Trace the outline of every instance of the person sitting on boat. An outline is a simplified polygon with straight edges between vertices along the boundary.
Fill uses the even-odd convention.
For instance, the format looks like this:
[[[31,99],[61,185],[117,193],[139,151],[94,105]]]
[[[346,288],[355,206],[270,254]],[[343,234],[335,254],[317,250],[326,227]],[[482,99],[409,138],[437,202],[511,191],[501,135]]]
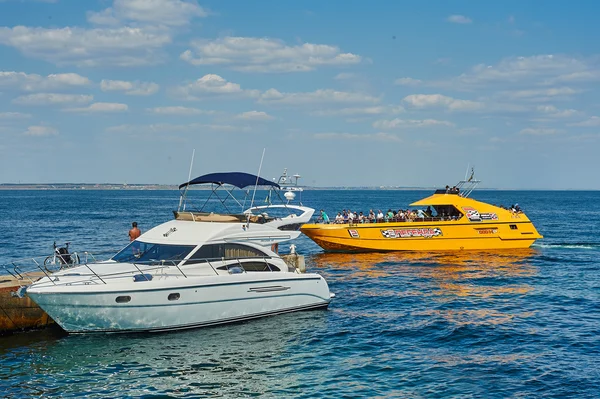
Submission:
[[[384,220],[384,215],[382,211],[380,210],[378,210],[377,217],[377,222],[383,222]]]
[[[401,209],[400,209],[397,214],[397,217],[398,221],[404,221],[405,219],[405,214],[403,210]]]
[[[342,217],[341,212],[338,212],[335,218],[335,223],[338,224],[342,224],[343,222],[343,215]]]
[[[431,206],[428,206],[425,212],[427,218],[428,217],[433,217]]]
[[[361,223],[365,223],[365,217],[362,211],[360,213],[359,211],[358,222]]]
[[[417,218],[424,219],[426,217],[425,213],[422,209],[418,209],[417,212]]]
[[[375,223],[376,221],[376,216],[373,210],[371,209],[370,209],[368,217],[369,222],[371,223]]]
[[[343,221],[344,223],[348,223],[349,219],[349,217],[348,213],[344,208],[343,213]]]
[[[329,224],[330,222],[329,218],[325,211],[322,208],[320,211],[322,222],[325,224]]]
[[[392,210],[390,208],[387,213],[387,219],[391,221],[392,219],[393,221],[394,215],[394,214]]]
[[[519,205],[518,203],[516,204],[515,204],[514,208],[516,213],[518,213],[522,212],[522,210]]]

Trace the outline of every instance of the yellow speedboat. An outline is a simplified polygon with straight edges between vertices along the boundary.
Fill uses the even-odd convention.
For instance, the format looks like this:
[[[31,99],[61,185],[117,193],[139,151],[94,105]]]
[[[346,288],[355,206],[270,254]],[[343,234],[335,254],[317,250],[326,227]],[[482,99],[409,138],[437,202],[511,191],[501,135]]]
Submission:
[[[436,190],[434,194],[411,204],[410,207],[429,207],[430,213],[420,212],[420,217],[396,217],[384,220],[366,218],[361,221],[356,220],[342,223],[320,223],[304,224],[301,228],[302,232],[327,251],[350,252],[379,251],[423,251],[478,250],[528,248],[538,239],[543,238],[528,217],[518,209],[506,209],[469,198],[472,191],[480,181],[471,179],[461,182],[451,189]]]

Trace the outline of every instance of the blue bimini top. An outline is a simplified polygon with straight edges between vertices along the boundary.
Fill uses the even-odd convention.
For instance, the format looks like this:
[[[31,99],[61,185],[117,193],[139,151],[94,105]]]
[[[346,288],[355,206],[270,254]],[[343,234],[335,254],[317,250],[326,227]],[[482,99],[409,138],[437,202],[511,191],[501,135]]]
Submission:
[[[227,184],[235,186],[241,189],[250,186],[272,186],[277,188],[281,188],[278,184],[252,174],[241,172],[225,172],[223,173],[213,173],[200,176],[180,185],[179,189],[188,186],[202,184],[215,184],[222,185]]]

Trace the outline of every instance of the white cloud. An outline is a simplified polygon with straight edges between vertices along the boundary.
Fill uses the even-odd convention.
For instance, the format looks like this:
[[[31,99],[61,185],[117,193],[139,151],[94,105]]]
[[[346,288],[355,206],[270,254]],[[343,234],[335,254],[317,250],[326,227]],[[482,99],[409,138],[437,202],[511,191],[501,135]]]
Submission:
[[[336,80],[345,80],[354,79],[358,76],[354,73],[343,72],[338,74],[333,78]]]
[[[456,14],[454,15],[450,15],[447,19],[448,22],[456,23],[461,24],[468,24],[472,23],[472,20],[465,16]]]
[[[187,100],[196,100],[207,97],[223,96],[236,97],[256,97],[261,93],[256,90],[243,90],[240,85],[235,83],[229,82],[220,76],[215,74],[208,74],[186,85],[176,87],[173,92],[180,97]]]
[[[99,12],[89,11],[87,13],[87,20],[91,23],[97,25],[114,26],[120,24],[119,19],[115,15],[113,8],[107,8]]]
[[[12,102],[16,104],[25,105],[53,105],[76,104],[83,104],[91,102],[93,99],[92,95],[61,94],[58,93],[39,93],[35,94],[26,95],[15,98]]]
[[[328,117],[331,116],[347,116],[370,115],[378,115],[390,113],[392,114],[401,113],[405,111],[402,106],[373,106],[371,107],[357,107],[337,109],[330,109],[318,110],[311,113],[311,115]]]
[[[103,10],[99,12],[88,12],[88,21],[94,24],[101,25],[114,25],[120,23],[127,23],[132,22],[144,24],[158,25],[177,26],[187,25],[195,17],[206,17],[209,13],[198,5],[196,1],[166,0],[114,0],[112,7]]]
[[[124,112],[128,110],[128,105],[120,103],[114,103],[98,102],[89,105],[88,107],[74,108],[65,109],[65,111],[73,112],[96,113]]]
[[[313,135],[316,139],[335,140],[351,140],[370,141],[393,142],[402,142],[401,138],[395,135],[383,132],[368,134],[341,133],[340,133],[333,132],[331,133],[318,133]]]
[[[591,116],[589,119],[581,122],[570,124],[569,125],[569,126],[590,127],[596,127],[600,126],[600,117],[596,116]]]
[[[566,97],[571,96],[580,93],[584,90],[569,88],[571,87],[559,87],[557,88],[537,89],[521,90],[509,92],[504,92],[505,95],[511,98],[518,99],[527,99],[531,98],[540,99],[544,99],[558,97]]]
[[[378,120],[373,123],[373,127],[379,129],[392,129],[415,128],[421,128],[441,126],[451,127],[455,126],[453,123],[446,121],[432,119],[416,120],[410,120],[397,118],[392,120]]]
[[[90,86],[91,82],[88,78],[75,73],[51,74],[44,77],[37,74],[28,74],[23,72],[7,71],[0,71],[0,87],[10,87],[25,91],[37,91],[50,90],[65,89],[73,87]]]
[[[561,82],[578,81],[587,81],[600,80],[600,66],[596,58],[580,58],[563,55],[550,55],[541,55],[513,57],[505,58],[495,65],[478,64],[472,67],[469,71],[447,81],[429,82],[431,86],[452,87],[462,89],[472,89],[491,85],[522,84],[535,85],[539,84],[550,85]]]
[[[484,103],[475,101],[457,99],[439,94],[433,94],[429,95],[423,94],[407,95],[403,100],[403,102],[417,108],[421,108],[440,107],[445,108],[451,111],[470,111],[482,109],[484,107]]]
[[[22,113],[18,112],[0,112],[0,119],[24,119],[31,118],[31,114]]]
[[[415,86],[419,85],[423,83],[421,80],[408,77],[402,77],[404,78],[399,78],[394,81],[395,86],[396,85],[409,86]]]
[[[539,112],[544,114],[546,116],[554,118],[568,118],[579,115],[582,113],[574,109],[564,109],[562,110],[552,105],[541,105],[536,108]]]
[[[543,136],[548,135],[553,135],[564,132],[562,130],[551,128],[524,128],[526,129],[522,129],[519,133],[523,135],[539,135]]]
[[[58,135],[58,130],[54,128],[45,126],[29,126],[27,130],[23,133],[23,135],[30,136],[34,136],[38,137],[43,136],[51,136]]]
[[[113,66],[136,66],[156,63],[162,60],[162,55],[157,51],[171,42],[171,33],[163,29],[152,29],[128,27],[122,27],[106,29],[87,29],[75,27],[51,28],[17,26],[12,28],[0,27],[0,43],[15,48],[28,57],[40,59],[59,65],[73,65],[91,67],[104,65]]]
[[[358,93],[338,91],[330,89],[320,89],[313,92],[287,93],[282,93],[274,89],[269,89],[260,96],[259,102],[263,103],[276,104],[296,105],[307,104],[338,103],[377,103],[381,99],[369,95]]]
[[[199,131],[204,132],[247,132],[253,130],[247,126],[243,126],[212,124],[202,124],[198,123],[182,124],[174,124],[160,123],[158,124],[137,125],[127,124],[108,127],[105,131],[109,133],[118,133],[130,135],[136,135],[140,134],[145,135],[152,133],[156,133],[160,134],[165,133],[182,133],[193,132],[195,133]]]
[[[236,115],[236,118],[239,119],[251,121],[265,121],[274,119],[274,117],[262,111],[248,111],[240,114]]]
[[[206,110],[195,108],[186,107],[180,106],[169,106],[165,107],[157,107],[148,109],[148,111],[156,114],[169,115],[204,115],[202,114],[208,115],[215,114],[217,111],[210,110]]]
[[[194,65],[219,65],[228,66],[235,70],[247,72],[300,72],[311,71],[320,66],[333,65],[342,65],[355,64],[361,62],[361,57],[351,53],[341,53],[340,49],[335,46],[306,43],[290,47],[278,39],[245,37],[226,37],[212,40],[196,40],[191,43],[191,48],[182,53],[180,58]]]
[[[159,89],[159,85],[155,83],[151,82],[130,81],[110,80],[102,80],[100,85],[101,91],[122,91],[129,95],[143,95],[141,96],[150,95],[156,93]]]

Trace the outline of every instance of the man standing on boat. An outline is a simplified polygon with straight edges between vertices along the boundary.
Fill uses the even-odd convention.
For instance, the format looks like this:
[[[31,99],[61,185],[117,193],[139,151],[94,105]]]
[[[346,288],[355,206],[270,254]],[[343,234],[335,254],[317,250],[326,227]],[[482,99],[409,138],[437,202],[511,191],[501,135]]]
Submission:
[[[129,231],[129,235],[130,241],[134,241],[136,239],[141,235],[141,231],[140,230],[137,226],[137,222],[133,222],[132,224],[132,228]]]

